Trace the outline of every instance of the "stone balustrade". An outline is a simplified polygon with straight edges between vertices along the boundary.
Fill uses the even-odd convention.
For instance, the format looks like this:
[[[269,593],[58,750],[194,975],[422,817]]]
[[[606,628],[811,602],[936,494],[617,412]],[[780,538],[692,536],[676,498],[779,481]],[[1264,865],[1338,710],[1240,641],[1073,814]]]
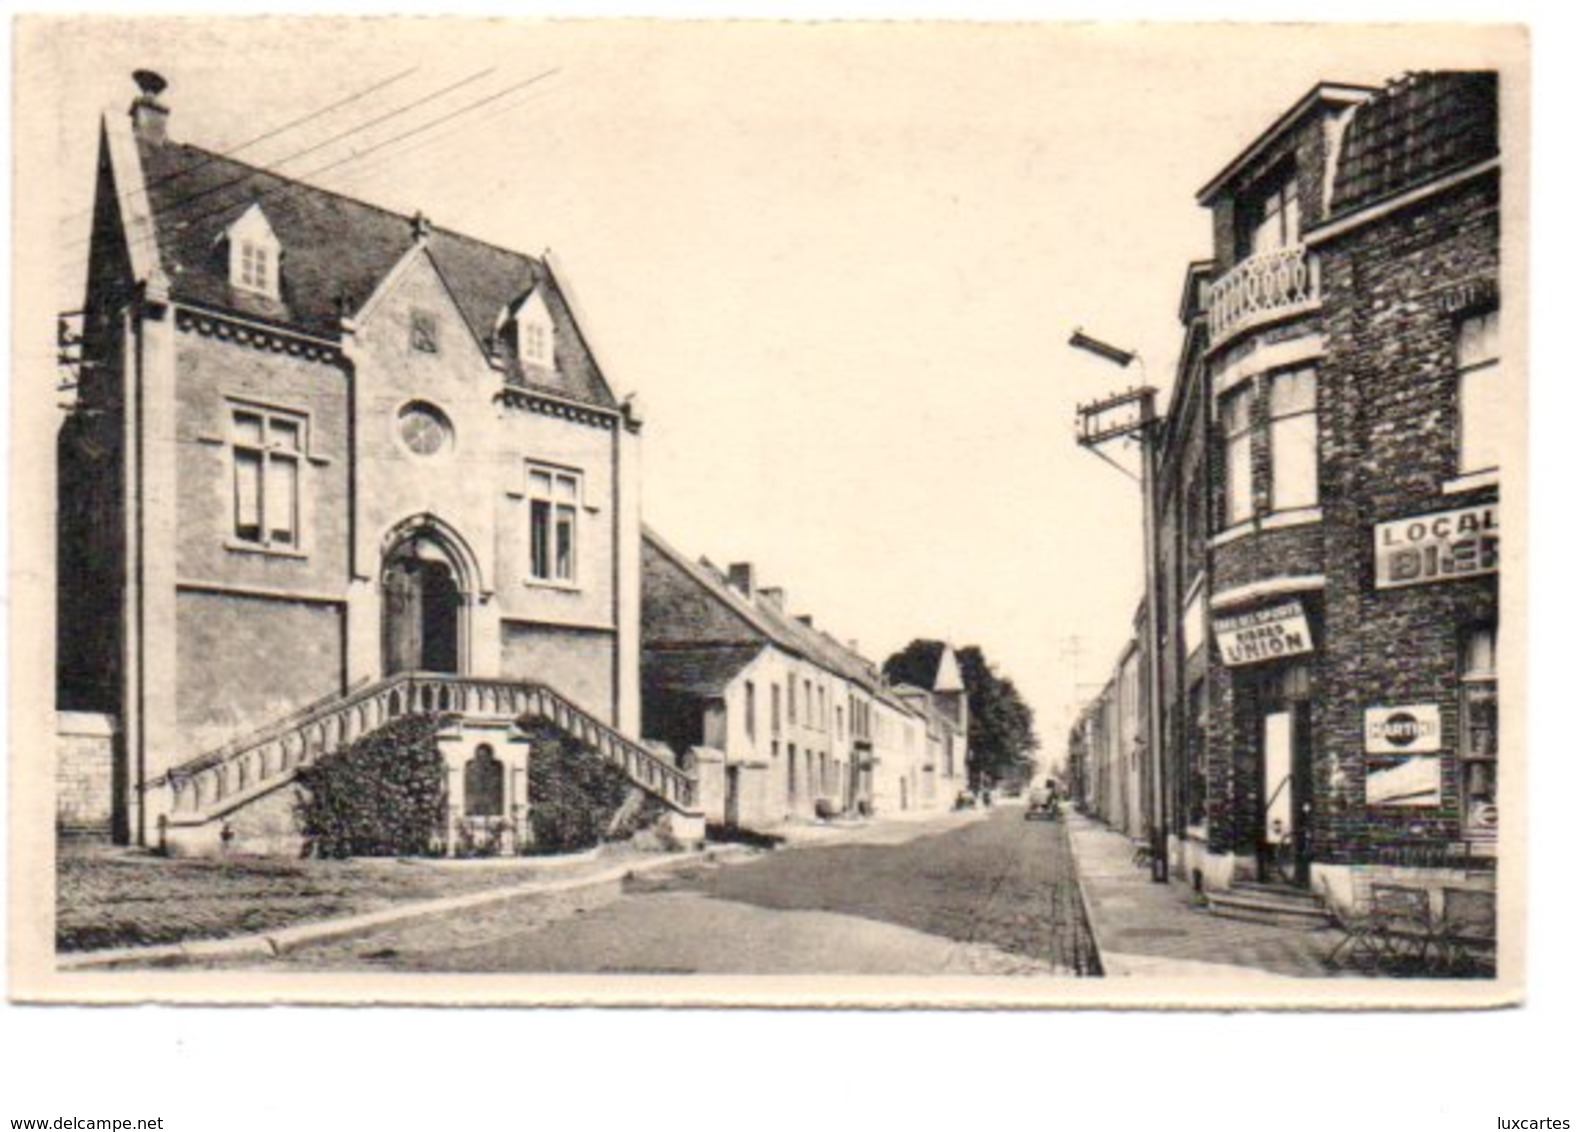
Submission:
[[[1315,308],[1320,300],[1318,261],[1304,245],[1298,244],[1247,257],[1217,279],[1208,288],[1207,309],[1210,347],[1218,345],[1244,330],[1263,323]]]
[[[172,824],[200,824],[280,785],[295,770],[347,745],[403,715],[415,713],[452,713],[462,716],[544,720],[566,732],[621,769],[628,778],[672,808],[689,814],[697,807],[696,777],[592,716],[548,686],[541,683],[424,673],[405,673],[354,690],[343,697],[323,701],[229,745],[185,762],[149,785],[170,790],[169,816]]]

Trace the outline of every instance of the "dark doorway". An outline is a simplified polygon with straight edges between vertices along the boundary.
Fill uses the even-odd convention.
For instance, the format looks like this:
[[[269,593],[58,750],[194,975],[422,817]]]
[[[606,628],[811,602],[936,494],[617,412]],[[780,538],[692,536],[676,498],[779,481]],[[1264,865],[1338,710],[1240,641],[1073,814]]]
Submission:
[[[466,764],[464,774],[464,809],[467,817],[499,817],[504,815],[504,768],[488,744],[477,746],[474,756]]]
[[[1261,677],[1256,687],[1261,815],[1258,831],[1258,870],[1260,881],[1306,888],[1310,879],[1309,845],[1311,740],[1310,677],[1306,664],[1285,665]]]
[[[384,670],[386,675],[407,671],[451,673],[460,672],[460,623],[461,593],[452,569],[434,546],[415,539],[399,547],[388,559],[383,577],[384,603]]]

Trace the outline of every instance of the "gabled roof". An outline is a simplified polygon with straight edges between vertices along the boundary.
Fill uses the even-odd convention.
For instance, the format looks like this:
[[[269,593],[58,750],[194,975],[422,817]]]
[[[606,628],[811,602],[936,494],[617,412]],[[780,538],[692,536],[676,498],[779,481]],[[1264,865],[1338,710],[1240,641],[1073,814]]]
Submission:
[[[648,546],[674,565],[718,603],[732,612],[761,636],[764,641],[820,666],[833,674],[847,679],[898,710],[913,711],[912,707],[898,699],[885,685],[870,662],[824,633],[788,615],[768,602],[750,600],[732,586],[711,564],[691,560],[648,527],[644,526],[643,537]],[[644,642],[644,665],[670,651],[660,643],[657,647]],[[709,645],[703,647],[723,649],[731,646]],[[682,651],[686,646],[676,645],[674,651]]]
[[[1362,102],[1376,92],[1376,88],[1351,84],[1319,83],[1280,116],[1197,193],[1197,203],[1207,206],[1236,177],[1314,110],[1322,106],[1338,108]]]
[[[661,688],[670,692],[707,697],[719,696],[734,679],[762,653],[764,646],[701,646],[692,648],[657,649],[645,652],[641,666],[641,678],[645,688]]]
[[[339,338],[341,317],[359,311],[414,244],[412,218],[176,141],[153,142],[139,137],[135,147],[143,169],[127,174],[145,186],[156,229],[159,258],[175,300],[230,311],[325,338]],[[466,321],[480,343],[492,337],[501,308],[545,283],[557,321],[575,322],[546,262],[438,227],[429,228],[427,248]],[[256,204],[265,215],[282,248],[279,300],[233,289],[221,239],[227,227]],[[597,364],[577,333],[560,335],[557,371],[531,383],[559,396],[606,407],[617,404]],[[507,369],[507,378],[524,385],[520,371]]]

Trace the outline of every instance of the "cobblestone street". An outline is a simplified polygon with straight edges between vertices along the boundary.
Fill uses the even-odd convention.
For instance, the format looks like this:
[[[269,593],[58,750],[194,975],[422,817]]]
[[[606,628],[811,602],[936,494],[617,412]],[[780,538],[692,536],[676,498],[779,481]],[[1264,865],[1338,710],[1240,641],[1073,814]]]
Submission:
[[[596,972],[601,973],[801,973],[1071,975],[1094,967],[1089,938],[1080,917],[1073,863],[1063,823],[1023,821],[1019,806],[979,818],[954,816],[852,831],[848,843],[794,847],[736,865],[690,864],[671,873],[629,880],[621,893],[610,888],[522,900],[293,951],[272,962],[274,966],[395,970]]]

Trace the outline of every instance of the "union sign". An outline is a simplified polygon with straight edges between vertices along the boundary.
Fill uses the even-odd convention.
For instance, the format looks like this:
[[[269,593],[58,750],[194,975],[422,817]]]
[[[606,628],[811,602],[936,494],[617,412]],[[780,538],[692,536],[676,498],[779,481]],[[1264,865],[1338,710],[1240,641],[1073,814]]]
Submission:
[[[1369,708],[1364,711],[1365,751],[1369,754],[1405,754],[1437,752],[1442,748],[1442,738],[1439,708],[1436,704],[1414,704],[1399,706]]]
[[[1279,604],[1244,614],[1213,618],[1213,630],[1223,662],[1229,666],[1238,666],[1312,652],[1311,637],[1304,610],[1299,600],[1290,600]]]

